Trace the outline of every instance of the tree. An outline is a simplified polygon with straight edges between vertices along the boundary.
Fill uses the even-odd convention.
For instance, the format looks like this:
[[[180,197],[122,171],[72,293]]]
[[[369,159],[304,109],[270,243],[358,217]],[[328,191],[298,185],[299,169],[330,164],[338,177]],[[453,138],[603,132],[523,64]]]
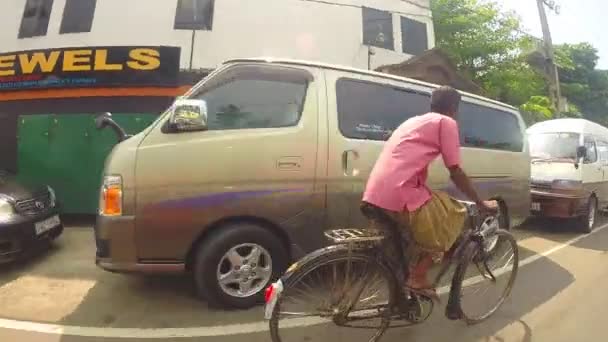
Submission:
[[[551,103],[550,99],[546,96],[532,96],[529,100],[520,107],[521,112],[526,124],[531,125],[537,122],[547,120],[552,118],[554,114],[551,108]]]
[[[582,43],[578,44],[564,44],[556,47],[556,53],[558,57],[558,63],[560,74],[560,80],[563,94],[576,109],[580,113],[587,119],[606,125],[608,121],[608,71],[600,70],[596,69],[597,63],[599,59],[598,52],[593,46],[587,43]]]
[[[498,4],[492,1],[472,0],[431,0],[431,6],[433,13],[436,41],[436,45],[446,51],[455,62],[459,69],[476,82],[486,91],[486,95],[514,105],[519,106],[527,102],[531,96],[542,96],[546,94],[545,84],[542,75],[533,69],[527,62],[521,53],[535,48],[535,42],[523,32],[520,19],[514,13],[502,11]]]
[[[520,19],[515,13],[503,11],[494,0],[431,0],[436,39],[436,45],[444,50],[455,62],[460,71],[466,74],[483,88],[486,96],[520,107],[526,121],[530,123],[553,118],[554,114],[549,104],[547,84],[542,74],[544,58],[538,49],[538,41],[523,32]],[[569,101],[569,110],[559,115],[567,117],[583,117],[608,126],[608,71],[595,70],[599,59],[597,50],[589,43],[556,45],[556,61],[559,68],[562,93]]]

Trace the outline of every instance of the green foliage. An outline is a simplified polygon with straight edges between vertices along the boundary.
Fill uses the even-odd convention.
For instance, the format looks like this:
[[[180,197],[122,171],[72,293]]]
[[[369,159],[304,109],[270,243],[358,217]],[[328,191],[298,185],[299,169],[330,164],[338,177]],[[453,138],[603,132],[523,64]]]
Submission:
[[[602,124],[608,124],[608,71],[600,70],[595,69],[599,60],[598,51],[591,45],[587,43],[581,43],[579,44],[564,44],[556,47],[556,55],[560,55],[559,64],[560,79],[562,91],[562,95],[568,99],[570,103],[570,107],[574,106],[575,110],[570,109],[564,116],[578,115]]]
[[[436,45],[446,51],[455,62],[461,72],[465,73],[483,88],[488,96],[518,106],[528,101],[531,96],[545,94],[545,87],[543,77],[531,68],[522,56],[523,52],[532,50],[536,43],[523,33],[520,20],[513,12],[504,12],[495,2],[478,0],[431,0],[434,21],[436,38]]]
[[[554,114],[551,107],[551,103],[549,98],[545,96],[532,96],[528,101],[520,106],[520,109],[523,117],[527,124],[530,125],[537,122],[553,118]]]
[[[523,32],[520,18],[512,12],[505,11],[493,0],[431,0],[436,38],[436,45],[446,51],[455,62],[460,71],[482,86],[488,96],[521,108],[527,122],[531,123],[555,117],[548,98],[548,90],[543,75],[538,71],[542,69],[543,58],[538,52],[539,43]],[[563,94],[569,100],[569,110],[559,115],[567,117],[583,117],[604,124],[608,124],[608,71],[595,70],[599,58],[597,50],[588,43],[556,45],[555,58],[559,68]]]

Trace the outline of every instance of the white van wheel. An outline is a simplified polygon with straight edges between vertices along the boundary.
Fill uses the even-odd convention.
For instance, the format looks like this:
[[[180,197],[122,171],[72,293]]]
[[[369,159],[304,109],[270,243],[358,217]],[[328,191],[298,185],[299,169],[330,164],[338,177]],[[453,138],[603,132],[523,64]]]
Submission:
[[[287,267],[289,261],[287,251],[280,239],[267,229],[248,223],[236,223],[219,227],[216,231],[206,238],[196,251],[194,265],[192,270],[196,288],[199,296],[205,299],[213,306],[244,309],[249,308],[263,301],[263,292],[270,282],[276,280]]]
[[[595,228],[597,215],[597,199],[593,196],[589,198],[587,205],[587,209],[585,215],[579,218],[578,223],[581,230],[585,233],[589,233]]]

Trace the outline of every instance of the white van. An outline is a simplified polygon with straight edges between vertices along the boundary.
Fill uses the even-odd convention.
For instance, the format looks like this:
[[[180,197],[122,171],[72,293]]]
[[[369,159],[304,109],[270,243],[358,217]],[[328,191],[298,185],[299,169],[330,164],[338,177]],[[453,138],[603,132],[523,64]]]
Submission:
[[[608,128],[584,119],[556,119],[535,124],[527,130],[530,142],[531,172],[532,214],[536,216],[564,218],[576,218],[581,229],[585,232],[590,232],[596,224],[596,215],[598,208],[605,209],[608,199]]]

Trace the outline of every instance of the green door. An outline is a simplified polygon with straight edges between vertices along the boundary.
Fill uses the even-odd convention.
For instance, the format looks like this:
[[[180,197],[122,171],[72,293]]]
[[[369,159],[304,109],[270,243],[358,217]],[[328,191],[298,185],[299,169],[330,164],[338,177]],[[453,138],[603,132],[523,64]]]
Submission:
[[[79,214],[94,214],[97,208],[98,196],[101,174],[105,158],[117,141],[112,131],[108,129],[101,131],[96,130],[94,123],[94,116],[90,114],[49,114],[47,115],[33,115],[21,116],[19,121],[18,164],[18,174],[20,178],[48,184],[52,186],[56,192],[64,213]],[[134,134],[142,130],[156,118],[156,114],[113,114],[115,119],[129,134]]]

